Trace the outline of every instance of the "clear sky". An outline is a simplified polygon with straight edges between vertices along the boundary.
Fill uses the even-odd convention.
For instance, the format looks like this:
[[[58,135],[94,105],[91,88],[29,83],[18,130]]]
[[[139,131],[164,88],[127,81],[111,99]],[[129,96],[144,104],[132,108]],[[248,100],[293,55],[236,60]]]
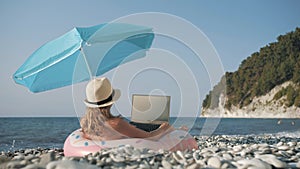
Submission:
[[[75,27],[85,27],[111,21],[120,17],[135,13],[148,12],[160,12],[167,13],[178,16],[187,20],[199,28],[211,41],[219,55],[225,71],[236,71],[240,63],[252,53],[257,51],[268,43],[276,41],[277,36],[291,31],[300,26],[300,1],[296,0],[256,0],[240,1],[236,0],[222,1],[213,0],[207,1],[183,1],[179,0],[167,1],[162,0],[142,1],[137,0],[125,1],[116,1],[112,0],[102,1],[92,0],[88,1],[70,0],[63,1],[59,0],[44,1],[32,0],[21,1],[13,0],[0,0],[0,21],[1,26],[0,37],[1,60],[0,65],[0,116],[76,116],[75,110],[82,112],[84,106],[72,93],[72,88],[68,87],[37,94],[30,93],[27,89],[19,85],[15,84],[12,78],[13,74],[31,54],[43,44],[65,33]],[[142,76],[135,79],[138,83],[133,83],[130,87],[131,93],[138,91],[142,84],[143,78],[148,77],[147,73]],[[77,86],[80,98],[84,97],[84,83]],[[202,100],[209,90],[210,87],[206,87],[200,90]],[[194,114],[187,113],[182,116],[193,116]],[[157,77],[165,78],[161,72]],[[151,79],[155,72],[152,73],[147,79]],[[130,111],[127,106],[124,111]],[[162,46],[156,45],[156,47],[165,48]],[[196,80],[201,82],[201,78]],[[176,90],[176,86],[171,89]],[[173,103],[177,103],[176,98]],[[122,115],[129,115],[125,113]]]

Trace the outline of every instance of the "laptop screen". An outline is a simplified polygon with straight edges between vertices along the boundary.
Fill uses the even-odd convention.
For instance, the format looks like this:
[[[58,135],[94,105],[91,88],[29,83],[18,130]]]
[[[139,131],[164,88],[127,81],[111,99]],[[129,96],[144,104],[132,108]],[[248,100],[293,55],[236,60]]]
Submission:
[[[138,95],[134,94],[132,97],[132,104],[131,121],[135,122],[144,123],[167,122],[169,121],[170,101],[170,96],[147,95]]]

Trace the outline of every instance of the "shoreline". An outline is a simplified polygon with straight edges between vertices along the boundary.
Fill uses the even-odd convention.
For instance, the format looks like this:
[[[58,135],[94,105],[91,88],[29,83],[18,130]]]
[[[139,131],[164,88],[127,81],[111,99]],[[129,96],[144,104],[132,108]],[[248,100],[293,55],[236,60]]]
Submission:
[[[224,118],[224,119],[228,118],[232,118],[243,119],[241,118],[248,119],[299,119],[300,121],[300,117],[277,117],[271,116],[273,117],[268,116],[264,117],[265,116],[260,117],[256,117],[242,116],[218,116],[207,115],[203,116],[194,117],[186,116],[178,116],[180,117],[174,116],[170,116],[170,118]],[[6,117],[2,116],[4,117],[0,117],[0,119],[3,118],[79,118],[77,117],[12,117],[4,116]],[[123,118],[130,119],[130,117],[129,117],[125,117]]]
[[[291,119],[300,120],[300,117],[250,117],[234,116],[229,116],[231,117],[225,116],[221,117],[215,116],[202,116],[198,118],[216,119],[274,119],[272,120],[281,119]]]
[[[300,120],[300,117],[253,117],[237,116],[225,116],[221,117],[209,116],[203,116],[198,118],[204,118],[211,119],[215,118],[216,119],[275,119],[273,120],[278,119],[291,119]]]
[[[0,157],[0,169],[5,168],[43,169],[57,168],[61,167],[64,168],[71,167],[76,169],[83,168],[88,168],[92,169],[101,168],[185,168],[193,169],[191,168],[249,168],[254,167],[259,168],[300,168],[300,137],[284,137],[268,135],[255,136],[257,135],[241,136],[213,135],[215,136],[194,136],[198,143],[199,150],[170,152],[162,150],[156,151],[145,149],[140,150],[130,146],[125,146],[116,148],[101,150],[99,152],[82,157],[65,157],[63,154],[63,149],[45,149],[41,148],[31,149],[17,150],[13,152],[1,152]]]

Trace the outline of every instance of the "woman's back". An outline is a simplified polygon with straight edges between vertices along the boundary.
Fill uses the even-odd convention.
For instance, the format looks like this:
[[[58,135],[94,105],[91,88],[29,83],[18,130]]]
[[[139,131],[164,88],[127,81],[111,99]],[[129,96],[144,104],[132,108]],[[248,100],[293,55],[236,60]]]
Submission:
[[[93,108],[87,107],[86,112],[86,114],[81,118],[80,123],[82,129],[86,137],[96,140],[112,140],[124,138],[128,138],[127,137],[118,132],[116,129],[121,118],[119,117],[112,116],[110,113],[110,105],[109,107],[97,108]]]

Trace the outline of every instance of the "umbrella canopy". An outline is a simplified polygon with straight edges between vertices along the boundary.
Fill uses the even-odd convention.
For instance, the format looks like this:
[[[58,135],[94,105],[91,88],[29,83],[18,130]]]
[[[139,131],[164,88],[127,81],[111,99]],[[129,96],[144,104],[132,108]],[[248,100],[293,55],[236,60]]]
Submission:
[[[151,28],[136,25],[121,23],[110,23],[108,24],[101,24],[96,26],[83,28],[75,28],[58,38],[47,43],[34,52],[16,72],[13,76],[15,82],[27,87],[31,92],[39,92],[57,88],[88,80],[96,76],[103,74],[119,65],[145,56],[147,51],[150,47],[154,38],[154,35]]]

